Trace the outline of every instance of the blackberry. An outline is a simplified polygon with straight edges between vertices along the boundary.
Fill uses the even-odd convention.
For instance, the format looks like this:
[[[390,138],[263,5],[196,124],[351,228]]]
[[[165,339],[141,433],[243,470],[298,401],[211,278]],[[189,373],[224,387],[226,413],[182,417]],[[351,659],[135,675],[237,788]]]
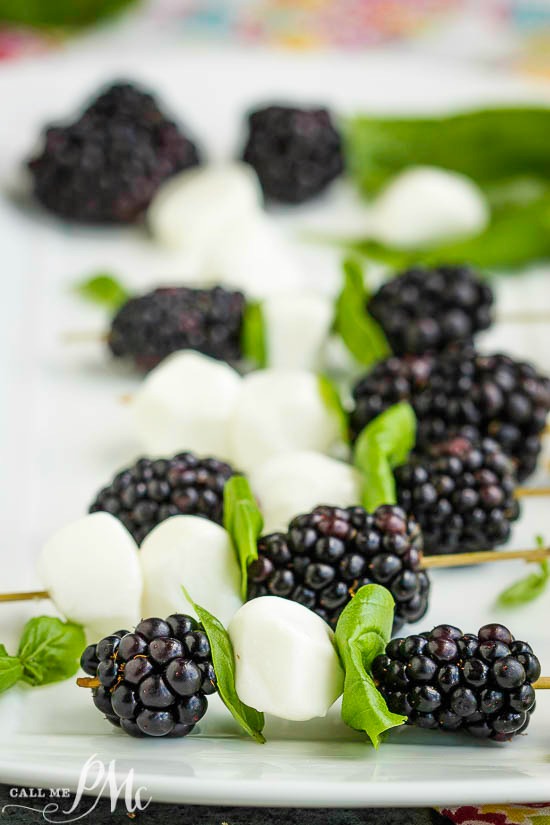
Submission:
[[[150,618],[140,621],[134,632],[120,631],[87,648],[82,655],[81,664],[86,673],[97,678],[101,685],[92,689],[93,701],[98,710],[105,715],[109,722],[133,737],[155,736],[183,737],[190,733],[207,711],[208,704],[207,695],[214,693],[217,689],[209,642],[203,627],[192,617],[181,614],[173,614],[166,619]]]
[[[219,524],[223,522],[223,492],[226,481],[235,473],[231,466],[215,458],[199,458],[191,452],[183,452],[170,459],[156,459],[141,458],[132,466],[119,472],[110,484],[101,490],[90,507],[89,512],[105,511],[119,518],[139,545],[157,524],[175,515],[192,515],[204,517]]]
[[[249,133],[242,159],[254,168],[267,198],[288,203],[301,203],[322,192],[343,170],[343,156],[340,136],[333,124],[329,112],[324,109],[304,109],[277,105],[256,110],[249,115]]]
[[[535,706],[535,691],[531,684],[540,677],[540,664],[529,645],[515,640],[506,627],[491,623],[481,628],[477,634],[463,634],[461,630],[449,625],[440,625],[429,633],[394,639],[387,645],[385,653],[378,656],[373,662],[372,675],[390,710],[406,716],[408,724],[447,731],[466,731],[478,738],[489,738],[500,742],[509,740],[526,729]]]
[[[128,83],[118,83],[107,89],[72,123],[46,128],[43,151],[28,163],[34,179],[34,195],[48,209],[67,219],[95,223],[130,223],[136,221],[145,210],[160,184],[168,177],[199,162],[197,148],[160,109],[153,97]]]
[[[211,289],[199,289],[183,287],[162,288],[131,299],[123,305],[113,319],[108,341],[111,352],[116,357],[131,358],[140,369],[148,370],[155,366],[167,356],[177,350],[190,349],[233,364],[242,358],[241,332],[246,301],[242,293],[228,290],[218,286]]]
[[[429,579],[421,569],[422,539],[419,525],[398,506],[382,505],[371,516],[361,507],[340,508],[320,505],[310,513],[294,518],[286,534],[276,533],[262,537],[258,543],[258,559],[249,566],[248,600],[265,595],[279,596],[295,601],[313,610],[334,628],[341,612],[359,588],[370,583],[381,584],[389,589],[396,601],[394,629],[398,629],[406,622],[416,622],[424,616],[428,607]]]
[[[354,405],[350,420],[352,438],[356,437],[367,423],[394,403],[405,400],[412,404],[418,419],[417,446],[423,450],[456,434],[462,434],[476,443],[487,436],[497,441],[504,453],[513,459],[517,479],[523,480],[534,471],[541,446],[541,436],[550,407],[550,379],[538,374],[534,367],[501,354],[487,356],[477,353],[472,346],[452,347],[440,354],[393,356],[377,364],[372,371],[359,380],[353,389]]]
[[[489,550],[507,541],[511,532],[511,523],[519,517],[519,505],[514,496],[515,481],[513,474],[511,460],[505,456],[495,441],[487,438],[475,444],[460,435],[427,449],[427,453],[413,452],[407,463],[395,469],[398,503],[408,513],[413,514],[422,529],[425,554],[437,554]]]
[[[459,266],[442,266],[432,269],[412,268],[387,282],[373,295],[368,304],[368,311],[381,325],[395,354],[420,354],[427,351],[441,351],[450,344],[470,342],[477,332],[487,329],[491,325],[492,317],[493,294],[491,288],[480,280],[470,268]]]

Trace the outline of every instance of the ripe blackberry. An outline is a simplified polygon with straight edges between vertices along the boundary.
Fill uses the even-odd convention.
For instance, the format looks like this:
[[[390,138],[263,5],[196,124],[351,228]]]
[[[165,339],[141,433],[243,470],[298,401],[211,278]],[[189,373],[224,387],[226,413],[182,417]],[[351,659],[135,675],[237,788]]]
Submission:
[[[476,443],[487,436],[497,441],[504,453],[513,459],[517,478],[523,480],[534,470],[541,446],[541,436],[550,407],[550,379],[538,374],[533,365],[516,361],[503,354],[488,356],[478,354],[472,346],[452,347],[439,355],[393,356],[377,364],[372,371],[359,380],[353,390],[355,405],[350,418],[352,435],[354,439],[369,421],[394,403],[405,400],[412,404],[418,419],[417,447],[425,449],[456,434],[462,434]]]
[[[231,466],[215,458],[199,458],[191,452],[184,452],[170,459],[156,459],[141,458],[132,466],[119,472],[110,484],[101,490],[90,507],[89,512],[105,511],[118,518],[125,526],[139,545],[157,524],[175,515],[189,515],[202,516],[221,525],[223,518],[223,490],[226,482],[235,472]]]
[[[267,198],[288,203],[301,203],[320,193],[343,171],[341,139],[332,122],[329,112],[324,109],[302,109],[285,106],[272,106],[252,112],[249,117],[249,133],[242,159],[254,168]]]
[[[259,558],[249,566],[248,600],[265,595],[274,595],[295,601],[313,610],[334,628],[341,612],[357,590],[364,585],[372,583],[381,584],[389,589],[396,601],[394,629],[398,629],[406,622],[416,622],[424,616],[428,607],[429,579],[421,569],[422,538],[418,524],[397,506],[382,505],[371,516],[361,507],[342,508],[326,506],[317,507],[310,513],[294,518],[286,534],[276,533],[260,538],[258,545]]]
[[[529,645],[515,640],[506,627],[491,623],[481,628],[477,634],[463,634],[460,629],[447,625],[438,626],[429,633],[394,639],[387,645],[385,652],[373,661],[372,674],[391,711],[406,716],[408,724],[425,728],[452,731],[464,730],[479,738],[488,738],[503,742],[526,730],[535,706],[535,691],[531,685],[540,677],[540,664]]]
[[[150,370],[167,356],[177,350],[192,349],[217,359],[233,363],[242,358],[241,334],[245,304],[244,296],[239,292],[230,291],[218,286],[211,289],[199,289],[183,287],[162,288],[131,299],[124,304],[113,319],[108,342],[112,354],[116,357],[132,358],[140,369]]]
[[[128,223],[136,221],[148,205],[160,184],[172,174],[197,164],[199,160],[196,147],[160,109],[152,96],[127,83],[118,83],[107,89],[72,123],[46,128],[43,151],[28,163],[34,179],[34,194],[46,208],[67,219],[97,223]]]
[[[416,518],[422,530],[425,554],[444,554],[492,549],[508,540],[511,530],[511,523],[519,517],[519,505],[514,496],[515,481],[513,476],[511,460],[505,456],[495,441],[487,438],[475,444],[460,435],[433,446],[426,452],[414,452],[406,463],[395,470],[398,502],[401,507]]]
[[[467,267],[457,266],[441,266],[433,269],[412,268],[387,282],[373,295],[368,304],[368,311],[381,325],[395,354],[419,354],[429,351],[440,351],[453,343],[465,343],[471,341],[476,333],[489,327],[492,320],[493,293],[488,285],[481,282],[473,271]]]
[[[152,618],[141,620],[134,632],[120,631],[85,649],[80,662],[86,673],[99,679],[101,686],[92,689],[94,705],[113,724],[134,737],[155,736],[183,737],[190,733],[206,712],[208,705],[207,695],[214,693],[217,689],[209,642],[203,627],[192,617],[181,614],[173,614],[166,619]]]

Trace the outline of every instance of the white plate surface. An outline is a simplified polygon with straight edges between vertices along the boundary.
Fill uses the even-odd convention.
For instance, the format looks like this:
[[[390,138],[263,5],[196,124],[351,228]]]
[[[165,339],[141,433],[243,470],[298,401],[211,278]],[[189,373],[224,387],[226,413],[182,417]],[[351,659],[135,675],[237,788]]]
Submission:
[[[16,165],[30,150],[41,123],[66,114],[101,81],[122,76],[140,78],[163,96],[214,157],[227,157],[238,143],[242,114],[251,105],[279,98],[326,102],[343,112],[369,108],[399,111],[544,95],[544,88],[527,89],[517,81],[385,52],[368,57],[308,56],[183,48],[180,53],[106,52],[102,59],[73,53],[6,67],[0,75],[0,97],[3,107],[0,140],[0,222],[3,274],[0,308],[1,400],[1,501],[0,591],[38,587],[33,563],[42,542],[55,528],[83,513],[97,488],[140,452],[129,425],[129,411],[118,399],[136,386],[136,379],[111,366],[100,346],[68,347],[59,340],[61,331],[103,327],[103,315],[72,297],[69,285],[96,268],[118,271],[135,289],[187,273],[188,263],[165,256],[135,230],[103,231],[69,227],[21,207],[10,197]],[[17,690],[0,698],[0,782],[76,788],[82,765],[95,753],[124,777],[130,767],[154,799],[177,802],[307,806],[417,805],[550,800],[550,695],[542,695],[528,735],[505,747],[408,729],[393,732],[377,753],[358,735],[342,727],[335,710],[326,721],[297,726],[268,722],[269,744],[261,747],[241,737],[216,701],[200,734],[179,742],[133,741],[106,728],[87,697],[70,683],[34,690]],[[525,571],[519,563],[434,574],[433,596],[424,629],[445,620],[474,631],[487,620],[501,620],[536,646],[546,673],[550,674],[548,598],[513,612],[493,607],[496,594]],[[348,188],[340,186],[315,206],[277,213],[276,219],[286,233],[296,226],[356,227],[361,215]],[[487,336],[483,346],[532,357],[549,369],[550,330],[541,324],[531,328],[501,325]],[[500,307],[538,307],[549,303],[548,272],[540,269],[522,280],[503,280],[499,285]],[[304,268],[303,284],[333,291],[338,280],[337,257],[332,251],[298,248]],[[548,503],[528,500],[510,547],[532,546],[535,533],[548,531]],[[48,605],[31,604],[0,608],[0,641],[13,644],[27,616],[51,611]]]

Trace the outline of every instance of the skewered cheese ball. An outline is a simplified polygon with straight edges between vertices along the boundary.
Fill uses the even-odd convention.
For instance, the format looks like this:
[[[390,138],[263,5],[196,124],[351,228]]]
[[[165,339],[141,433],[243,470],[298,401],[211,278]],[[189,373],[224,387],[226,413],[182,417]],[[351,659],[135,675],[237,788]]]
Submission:
[[[241,388],[241,379],[238,373],[228,365],[192,351],[181,351],[173,354],[166,359],[144,379],[133,400],[133,406],[138,435],[145,450],[151,455],[170,455],[185,450],[191,450],[201,454],[211,454],[223,459],[229,459],[228,424]]]
[[[181,585],[185,587],[195,602],[204,607],[226,625],[242,603],[240,596],[240,572],[235,552],[229,534],[220,526],[204,518],[196,516],[174,516],[152,530],[141,545],[140,558],[144,584],[143,611],[145,615],[166,615],[176,612],[195,613],[185,597]]]
[[[233,464],[247,473],[274,455],[300,450],[327,452],[338,442],[340,435],[340,425],[337,414],[327,407],[322,397],[318,377],[308,371],[268,369],[249,374],[244,379],[234,407],[229,425],[229,438]]]
[[[99,511],[70,523],[55,533],[43,547],[38,564],[38,572],[52,600],[65,617],[84,626],[92,634],[104,634],[116,627],[132,627],[139,621],[142,580],[137,546],[130,534],[114,516]]]
[[[346,463],[315,452],[299,451],[274,456],[253,470],[250,477],[251,485],[259,501],[264,519],[264,534],[280,531],[285,532],[293,518],[299,514],[308,512],[321,503],[329,502],[333,505],[341,507],[353,506],[360,501],[360,474],[356,469]]]
[[[292,721],[303,721],[324,716],[343,691],[344,674],[333,641],[333,633],[324,621],[306,608],[294,602],[270,596],[253,600],[242,606],[231,621],[228,628],[235,655],[237,692],[242,701],[258,710]]]

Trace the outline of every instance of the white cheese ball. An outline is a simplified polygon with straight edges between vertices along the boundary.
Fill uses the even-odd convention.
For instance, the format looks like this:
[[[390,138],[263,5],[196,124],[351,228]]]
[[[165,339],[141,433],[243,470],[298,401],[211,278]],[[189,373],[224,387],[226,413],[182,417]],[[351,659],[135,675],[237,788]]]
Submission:
[[[270,367],[289,369],[305,369],[316,370],[320,365],[322,352],[328,338],[334,315],[334,302],[327,297],[313,292],[293,292],[279,294],[266,298],[262,304],[262,309],[265,326],[267,357]]]
[[[168,456],[187,450],[224,459],[229,458],[228,424],[240,392],[242,380],[236,370],[222,362],[192,351],[181,351],[171,355],[147,375],[133,399],[132,406],[138,436],[144,449],[151,455]]]
[[[338,442],[340,435],[340,426],[337,415],[327,407],[321,395],[318,377],[309,371],[268,369],[251,373],[244,378],[230,421],[229,433],[233,464],[248,473],[274,455],[301,450],[328,452]]]
[[[258,211],[230,224],[211,242],[203,263],[202,280],[209,285],[217,284],[242,291],[250,299],[261,299],[276,293],[295,289],[303,283],[304,275],[298,263],[296,254],[272,218]]]
[[[286,531],[289,523],[295,516],[309,512],[317,506],[325,504],[342,507],[354,506],[360,502],[361,475],[354,467],[346,463],[315,452],[301,451],[274,456],[252,472],[250,478],[252,488],[258,500],[264,519],[264,533]]]
[[[216,246],[231,227],[238,227],[240,221],[247,221],[250,215],[261,209],[262,199],[261,187],[254,171],[248,164],[235,162],[208,165],[188,170],[171,177],[160,186],[148,209],[147,220],[154,239],[167,246],[180,249],[196,255],[204,255],[212,245]]]
[[[142,579],[137,546],[131,535],[117,518],[104,512],[98,512],[86,516],[63,527],[52,536],[43,548],[38,561],[38,572],[55,605],[67,619],[84,625],[89,634],[101,637],[121,628],[131,629],[140,621],[141,611]]]
[[[394,177],[376,200],[372,208],[372,234],[379,240],[389,245],[402,248],[424,247],[447,239],[477,234],[485,228],[490,218],[489,206],[480,188],[469,177],[437,167],[420,166],[407,169]]]
[[[242,604],[240,593],[240,571],[235,551],[229,535],[221,526],[202,517],[181,515],[172,517],[161,523],[148,534],[141,546],[140,557],[144,583],[143,606],[143,615],[164,617],[176,612],[194,615],[193,608],[184,596],[181,586],[186,588],[193,601],[205,608],[226,625]]]
[[[268,596],[255,599],[243,605],[230,622],[228,630],[234,650],[236,666],[236,690],[241,700],[253,708],[287,720],[302,721],[324,716],[343,691],[344,674],[334,644],[334,634],[328,625],[317,615],[298,603],[277,597]]]

